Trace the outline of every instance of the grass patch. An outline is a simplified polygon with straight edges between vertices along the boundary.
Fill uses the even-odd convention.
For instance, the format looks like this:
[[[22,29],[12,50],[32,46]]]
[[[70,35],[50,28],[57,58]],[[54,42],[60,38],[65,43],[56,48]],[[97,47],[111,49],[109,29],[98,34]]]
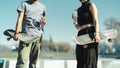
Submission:
[[[45,58],[52,59],[71,59],[75,58],[74,54],[69,52],[41,52],[40,54],[40,58],[44,58],[43,59]],[[16,60],[17,56],[17,52],[0,52],[0,58],[9,58],[10,59],[15,58]]]

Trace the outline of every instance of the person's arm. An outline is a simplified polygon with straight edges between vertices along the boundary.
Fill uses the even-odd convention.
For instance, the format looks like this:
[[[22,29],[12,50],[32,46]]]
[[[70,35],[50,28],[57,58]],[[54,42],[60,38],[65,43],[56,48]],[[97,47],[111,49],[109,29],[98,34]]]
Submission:
[[[16,41],[19,39],[19,31],[23,20],[24,12],[20,11],[18,13],[18,17],[16,25],[15,32],[13,39]]]
[[[98,12],[95,4],[93,2],[90,6],[90,10],[93,16],[93,19],[95,27],[95,36],[96,42],[99,42],[100,41],[99,32],[99,27],[98,16]]]
[[[95,4],[93,2],[90,7],[91,12],[93,16],[93,20],[95,25],[95,31],[96,33],[99,32],[99,27],[98,16],[98,12]]]
[[[75,11],[72,15],[72,19],[74,20],[74,24],[77,30],[78,29],[80,28],[80,26],[77,22],[77,11]]]

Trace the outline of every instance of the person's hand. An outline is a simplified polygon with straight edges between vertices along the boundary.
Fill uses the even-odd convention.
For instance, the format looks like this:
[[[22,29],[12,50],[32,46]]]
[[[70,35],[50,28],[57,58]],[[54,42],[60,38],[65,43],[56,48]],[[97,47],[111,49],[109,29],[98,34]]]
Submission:
[[[77,30],[78,28],[79,30],[80,26],[77,22],[77,16],[73,14],[72,15],[72,19],[74,20],[74,24]]]
[[[73,13],[72,15],[72,19],[76,21],[77,19],[77,15],[76,17]]]
[[[19,34],[14,34],[13,40],[17,41],[19,38]]]
[[[96,33],[95,36],[95,42],[99,43],[101,39],[100,38],[99,33]]]
[[[87,48],[88,46],[86,43],[84,46],[83,44],[83,48]]]
[[[46,22],[45,18],[41,18],[40,23],[44,25],[46,24]]]
[[[80,29],[80,25],[79,24],[75,24],[74,22],[74,24],[76,28],[76,29]]]

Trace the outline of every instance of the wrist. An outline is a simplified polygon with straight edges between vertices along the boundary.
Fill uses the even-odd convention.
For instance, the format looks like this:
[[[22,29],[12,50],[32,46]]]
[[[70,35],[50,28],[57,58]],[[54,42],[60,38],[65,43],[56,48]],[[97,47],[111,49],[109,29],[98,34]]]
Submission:
[[[42,20],[46,20],[44,17]]]
[[[97,34],[99,34],[99,32],[94,32]]]
[[[15,35],[20,34],[17,32],[15,32]]]
[[[44,20],[47,18],[43,17],[40,19]]]
[[[94,32],[97,33],[99,33],[99,31]]]
[[[99,35],[99,32],[95,32],[95,35]]]

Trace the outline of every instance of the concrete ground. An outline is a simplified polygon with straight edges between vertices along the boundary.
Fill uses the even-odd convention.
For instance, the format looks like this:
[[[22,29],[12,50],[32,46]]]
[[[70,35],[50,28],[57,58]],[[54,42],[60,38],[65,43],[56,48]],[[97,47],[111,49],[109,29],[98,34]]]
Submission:
[[[39,59],[37,64],[37,68],[76,68],[76,60],[72,59],[73,60],[68,59],[70,60],[66,59]],[[120,68],[120,59],[106,58],[99,58],[98,64],[98,68]],[[16,60],[11,60],[13,59],[9,60],[5,60],[4,58],[5,63],[4,61],[4,67],[2,68],[15,68]],[[26,68],[28,68],[27,66]]]

